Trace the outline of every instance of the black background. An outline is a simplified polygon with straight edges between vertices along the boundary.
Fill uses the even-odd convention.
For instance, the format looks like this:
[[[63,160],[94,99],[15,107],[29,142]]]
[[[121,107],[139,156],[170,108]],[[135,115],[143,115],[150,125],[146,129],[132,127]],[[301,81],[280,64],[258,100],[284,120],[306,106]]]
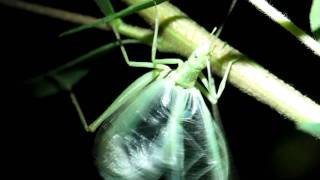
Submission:
[[[114,40],[113,33],[92,29],[68,37],[58,38],[60,33],[75,26],[74,24],[0,5],[1,31],[0,35],[1,55],[2,92],[3,111],[1,120],[2,146],[6,172],[11,179],[20,178],[45,179],[100,179],[94,165],[92,153],[94,134],[85,133],[66,92],[43,99],[34,98],[22,85],[25,80],[49,69],[60,65],[98,46]],[[293,123],[268,107],[227,84],[219,105],[234,165],[235,179],[249,180],[254,179],[293,180],[308,179],[320,179],[320,170],[319,141],[296,130]],[[287,32],[258,11],[246,1],[239,1],[228,20],[222,33],[221,38],[312,99],[319,103],[320,101],[318,81],[320,60]],[[125,87],[148,70],[127,67],[119,51],[119,49],[102,57],[89,74],[74,88],[87,118],[92,120],[100,114]],[[215,26],[219,26],[225,18],[230,0],[204,1],[185,1],[173,0],[172,3],[177,5],[193,19],[210,31]],[[311,0],[305,1],[275,0],[270,2],[280,10],[284,12],[300,27],[309,32],[308,16]],[[101,17],[101,14],[93,1],[63,0],[33,1],[49,6]],[[129,46],[128,50],[130,59],[150,59],[150,48],[143,46]],[[147,26],[136,16],[131,16],[126,20]],[[170,54],[159,54],[159,57],[178,56]],[[115,3],[118,10],[125,6]]]

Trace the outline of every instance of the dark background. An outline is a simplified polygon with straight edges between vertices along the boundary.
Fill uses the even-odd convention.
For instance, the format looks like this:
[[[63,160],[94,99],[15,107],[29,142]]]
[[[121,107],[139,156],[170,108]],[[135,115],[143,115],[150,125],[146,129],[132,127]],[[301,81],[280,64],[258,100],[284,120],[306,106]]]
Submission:
[[[92,153],[94,134],[86,133],[83,129],[67,94],[63,93],[42,99],[35,98],[22,84],[25,80],[58,66],[98,46],[114,40],[113,34],[94,29],[64,38],[57,37],[60,33],[75,26],[74,24],[0,5],[0,40],[1,50],[2,104],[2,145],[5,167],[5,174],[9,174],[8,179],[22,178],[41,179],[100,179],[95,167]],[[306,180],[320,179],[320,143],[312,137],[295,130],[294,124],[265,105],[260,103],[228,84],[219,102],[222,117],[233,160],[236,179],[248,180],[255,179],[296,180],[308,179]],[[320,60],[287,32],[258,11],[247,2],[240,0],[226,23],[221,38],[315,101],[320,102],[318,81]],[[148,70],[127,67],[119,51],[115,50],[101,58],[89,74],[74,87],[87,119],[93,120],[110,104],[117,95],[135,79]],[[224,21],[230,0],[202,1],[187,1],[171,0],[193,19],[210,31],[214,26],[218,26]],[[270,2],[280,10],[284,12],[300,27],[309,33],[308,16],[311,0],[304,1],[274,0]],[[86,0],[57,0],[37,1],[32,1],[50,6],[100,17],[101,14],[93,1]],[[150,47],[140,46],[128,46],[129,56],[133,59],[150,59]],[[136,15],[126,19],[146,26]],[[159,57],[177,56],[170,54],[159,54]],[[125,7],[117,3],[117,10]]]

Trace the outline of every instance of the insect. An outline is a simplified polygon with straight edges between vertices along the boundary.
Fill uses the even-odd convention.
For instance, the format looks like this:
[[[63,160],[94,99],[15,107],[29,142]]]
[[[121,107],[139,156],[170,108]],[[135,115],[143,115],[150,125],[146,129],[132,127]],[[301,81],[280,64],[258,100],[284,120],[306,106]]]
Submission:
[[[102,177],[106,179],[127,180],[138,180],[168,179],[172,180],[185,179],[197,180],[198,179],[227,180],[229,176],[229,159],[225,139],[220,128],[213,118],[205,103],[201,91],[212,103],[216,103],[224,88],[233,61],[230,61],[217,93],[214,91],[212,78],[210,74],[210,51],[214,46],[211,42],[206,42],[195,50],[185,62],[179,59],[156,59],[156,45],[159,26],[158,14],[157,13],[153,41],[151,62],[138,62],[130,61],[123,46],[120,47],[126,61],[129,66],[137,67],[154,68],[151,72],[145,74],[132,83],[110,106],[96,121],[89,125],[83,119],[82,122],[86,130],[93,132],[100,126],[96,141],[96,156],[98,169]],[[208,81],[204,76],[201,71],[208,67]],[[167,64],[178,64],[177,69],[171,70]],[[120,40],[120,36],[114,28],[117,39]],[[201,79],[201,83],[196,80]]]

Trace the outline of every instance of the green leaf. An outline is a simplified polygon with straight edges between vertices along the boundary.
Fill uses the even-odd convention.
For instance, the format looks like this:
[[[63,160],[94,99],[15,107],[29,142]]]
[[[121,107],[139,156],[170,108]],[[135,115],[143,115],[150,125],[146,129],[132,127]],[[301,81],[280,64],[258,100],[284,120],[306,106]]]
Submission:
[[[104,15],[107,16],[114,14],[114,12],[115,12],[111,2],[109,1],[111,0],[95,0],[96,4],[97,4]],[[115,19],[110,22],[111,25],[116,26],[121,24],[122,23],[123,23],[121,19],[119,18],[117,19]]]
[[[313,0],[313,1],[310,12],[310,23],[311,29],[315,36],[319,43],[320,41],[320,0]]]
[[[297,123],[297,128],[302,131],[307,133],[319,139],[320,139],[320,124],[319,122],[317,123]]]
[[[105,15],[109,15],[115,12],[111,2],[109,1],[111,0],[95,0],[96,4],[98,5],[100,9],[103,13]]]
[[[89,70],[87,69],[79,69],[81,68],[69,71],[68,70],[52,75],[46,75],[38,77],[28,82],[27,83],[28,88],[32,91],[33,95],[38,98],[41,98],[57,94],[58,93],[64,91],[69,91],[74,84],[75,84],[86,75],[88,74]]]
[[[93,28],[97,26],[109,23],[115,19],[124,17],[139,11],[153,6],[156,4],[159,4],[168,0],[145,0],[145,1],[132,5],[128,7],[127,8],[115,13],[103,18],[99,19],[92,23],[83,25],[67,31],[61,34],[60,36],[64,36],[69,35],[82,31],[86,29]]]
[[[120,45],[119,41],[113,42],[102,46],[95,49],[57,68],[52,70],[45,74],[41,75],[26,82],[27,87],[33,92],[34,96],[39,98],[48,96],[56,94],[63,91],[67,91],[71,90],[74,86],[76,84],[89,73],[90,70],[93,65],[99,58],[93,58],[99,56],[100,56],[114,48]],[[141,43],[136,40],[128,39],[121,42],[122,44],[126,44]]]

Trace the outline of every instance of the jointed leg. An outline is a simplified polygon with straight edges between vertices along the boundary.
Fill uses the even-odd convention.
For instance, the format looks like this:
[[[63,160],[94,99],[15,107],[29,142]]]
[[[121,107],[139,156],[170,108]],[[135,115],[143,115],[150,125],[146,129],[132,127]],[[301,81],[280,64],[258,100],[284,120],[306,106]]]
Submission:
[[[93,132],[106,120],[118,109],[131,98],[134,97],[144,88],[157,77],[160,73],[159,71],[152,71],[150,72],[145,74],[136,80],[122,92],[108,108],[94,121],[89,125],[87,122],[79,104],[76,97],[72,91],[70,91],[70,97],[75,108],[80,118],[82,124],[87,132]]]
[[[127,66],[136,67],[153,68],[154,68],[154,64],[150,62],[142,62],[130,61],[126,51],[125,48],[121,42],[121,38],[119,33],[116,28],[112,26],[112,28],[117,40],[119,41],[120,45],[120,49],[125,60],[125,62],[129,65]]]
[[[154,0],[155,5],[154,8],[156,16],[155,19],[155,24],[154,33],[152,45],[151,58],[151,60],[154,65],[156,64],[155,60],[156,60],[157,42],[158,35],[159,29],[159,13],[158,11],[156,2]]]
[[[175,58],[167,58],[163,59],[156,59],[154,60],[155,64],[165,64],[163,65],[170,64],[178,64],[178,66],[180,66],[184,63],[183,62],[181,59]]]
[[[208,78],[204,78],[206,77],[201,73],[199,76],[200,79],[204,86],[207,91],[208,92],[204,93],[208,95],[208,99],[214,104],[215,104],[221,95],[225,87],[227,80],[229,74],[231,69],[232,65],[236,60],[233,60],[228,63],[227,68],[217,90],[216,89],[215,85],[214,80],[211,74],[211,66],[209,60],[207,64]]]
[[[106,111],[101,114],[96,120],[89,125],[86,121],[76,97],[71,91],[70,97],[73,103],[80,118],[81,122],[84,127],[86,131],[93,132],[107,119],[122,105],[131,97],[139,92],[148,84],[154,80],[154,78],[162,74],[164,74],[159,71],[154,71],[146,74],[141,77],[134,82],[108,107]],[[164,72],[169,72],[167,71],[171,69],[163,64],[177,64],[179,65],[183,63],[180,59],[155,59],[156,51],[157,38],[159,26],[159,16],[157,11],[156,20],[155,31],[153,40],[152,55],[152,62],[142,62],[130,61],[126,52],[125,47],[121,43],[121,38],[119,32],[113,27],[113,31],[116,37],[120,44],[120,48],[126,63],[131,67],[135,67],[154,68],[164,70]],[[153,74],[156,73],[156,76]]]
[[[89,127],[87,123],[86,119],[84,115],[80,105],[75,95],[71,90],[69,95],[71,99],[72,103],[74,106],[77,112],[80,119],[81,123],[83,126],[85,130],[86,131],[88,132],[89,131]]]
[[[126,63],[130,66],[132,67],[136,67],[153,68],[166,68],[163,66],[156,66],[156,65],[158,61],[156,61],[157,42],[157,38],[159,29],[159,14],[156,5],[156,1],[154,6],[156,14],[155,23],[155,27],[152,45],[151,58],[151,62],[142,62],[130,61],[124,46],[122,45],[121,41],[121,37],[119,33],[115,27],[113,26],[112,25],[112,29],[116,37],[116,38],[120,43],[120,48]],[[165,64],[163,63],[162,63],[160,64]]]
[[[220,83],[218,88],[217,95],[218,99],[220,97],[222,93],[225,88],[226,83],[229,75],[230,73],[231,68],[234,62],[238,61],[237,60],[233,60],[229,62],[226,69],[223,77]]]

